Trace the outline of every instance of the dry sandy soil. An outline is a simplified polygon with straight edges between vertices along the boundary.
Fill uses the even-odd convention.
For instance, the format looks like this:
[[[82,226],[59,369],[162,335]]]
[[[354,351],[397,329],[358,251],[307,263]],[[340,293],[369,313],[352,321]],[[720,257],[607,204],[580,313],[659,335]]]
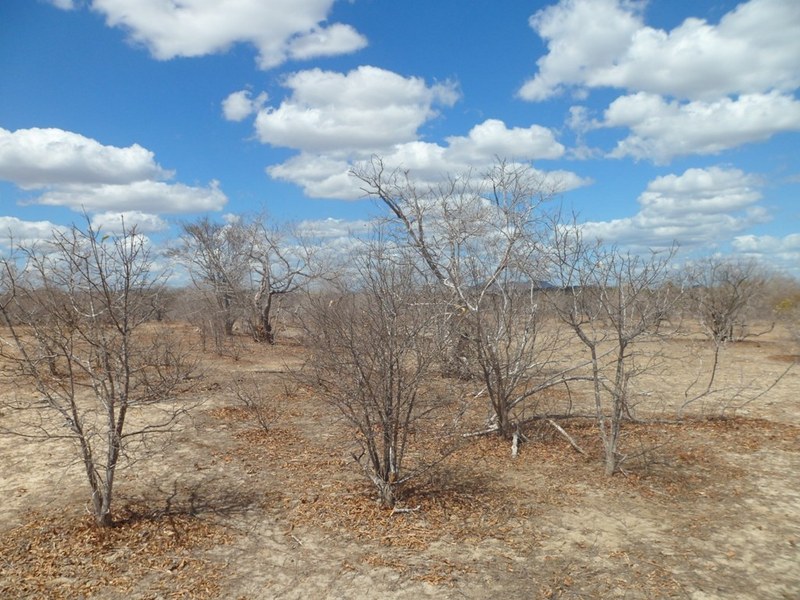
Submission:
[[[623,448],[632,455],[624,474],[603,477],[595,425],[578,419],[562,421],[564,427],[590,456],[581,456],[548,424],[533,425],[518,457],[512,460],[508,443],[495,438],[473,437],[403,495],[402,506],[417,510],[396,514],[381,508],[350,457],[354,444],[351,432],[308,390],[284,391],[285,372],[302,364],[304,348],[288,340],[268,348],[245,343],[238,359],[205,356],[205,374],[188,396],[205,402],[167,444],[150,447],[132,467],[118,474],[117,528],[96,531],[86,514],[86,483],[69,446],[0,436],[0,598],[171,598],[623,598],[800,598],[800,366],[789,371],[770,391],[749,402],[798,358],[798,347],[780,330],[757,339],[725,346],[719,382],[726,391],[688,406],[684,421],[626,425]],[[710,358],[706,343],[690,339],[672,343],[666,352],[678,360],[639,383],[644,415],[672,418],[685,397],[684,390]],[[236,379],[258,380],[279,412],[268,430],[259,427],[252,414],[237,404],[231,385]],[[0,394],[20,393],[5,374]],[[0,418],[11,426],[16,416],[5,411]]]

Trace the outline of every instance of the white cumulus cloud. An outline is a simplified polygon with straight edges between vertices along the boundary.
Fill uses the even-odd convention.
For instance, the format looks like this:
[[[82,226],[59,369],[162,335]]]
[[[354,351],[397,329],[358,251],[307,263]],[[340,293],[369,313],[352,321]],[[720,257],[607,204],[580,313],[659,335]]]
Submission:
[[[54,128],[46,129],[33,128],[14,131],[0,130],[0,180],[7,180],[23,189],[43,191],[41,195],[32,199],[27,203],[67,207],[76,211],[134,211],[130,214],[163,214],[213,210],[220,210],[228,201],[215,180],[205,187],[192,186],[164,181],[173,178],[173,172],[163,169],[155,160],[154,153],[137,144],[122,148],[102,144],[95,140],[76,133]],[[152,227],[153,221],[145,219]]]
[[[94,186],[63,186],[46,192],[35,201],[37,204],[68,207],[74,210],[99,211],[134,210],[156,214],[173,213],[186,213],[221,210],[227,202],[227,198],[220,188],[218,182],[213,181],[206,187],[188,186],[180,183],[170,184],[163,182],[145,180],[126,184],[105,184]]]
[[[23,246],[28,247],[39,242],[51,239],[54,232],[66,232],[67,228],[48,221],[26,221],[15,217],[7,216],[0,216],[0,244],[7,246],[12,242],[16,246]]]
[[[711,167],[706,169],[692,168],[679,175],[672,174],[659,177],[650,182],[645,192],[640,195],[639,201],[644,211],[670,217],[686,217],[686,215],[711,215],[743,209],[759,201],[762,197],[758,188],[762,185],[760,180],[737,169],[727,169],[719,167]]]
[[[724,98],[714,102],[696,101],[686,103],[667,101],[662,97],[642,92],[618,98],[607,108],[601,127],[628,127],[632,133],[620,141],[610,155],[616,157],[631,156],[638,159],[649,159],[659,163],[666,163],[676,156],[694,154],[714,154],[747,143],[763,141],[782,131],[800,131],[800,101],[776,91],[766,94],[743,95],[736,99]]]
[[[759,236],[753,235],[737,236],[734,240],[733,244],[735,249],[743,253],[770,254],[788,252],[800,253],[800,233],[794,233],[781,238],[770,236]]]
[[[363,198],[365,194],[360,181],[349,174],[353,166],[371,157],[365,153],[351,155],[348,159],[337,159],[315,154],[302,153],[282,163],[268,167],[267,172],[271,177],[300,185],[307,196],[317,198],[334,198],[352,200]],[[450,176],[462,176],[468,173],[477,180],[493,166],[496,157],[471,158],[451,156],[448,147],[432,143],[416,141],[397,145],[380,156],[387,171],[399,170],[408,171],[416,184],[423,186],[435,186]],[[549,171],[531,168],[531,174],[540,182],[542,190],[554,193],[561,193],[590,184],[590,180],[579,176],[573,172],[564,170]]]
[[[553,159],[561,157],[564,153],[564,146],[557,142],[552,131],[536,124],[526,128],[508,128],[502,120],[488,119],[482,123],[474,126],[466,137],[447,137],[449,155],[466,160],[487,160],[497,156],[512,159]]]
[[[109,211],[92,215],[91,222],[93,228],[116,234],[126,231],[131,231],[134,227],[139,234],[153,233],[166,230],[169,226],[168,223],[155,214],[145,213],[141,211]]]
[[[317,154],[307,153],[301,153],[279,164],[267,167],[266,171],[268,175],[276,179],[299,185],[307,196],[314,198],[356,199],[362,196],[357,184],[349,174],[351,166],[348,161]]]
[[[760,190],[762,183],[757,177],[732,168],[712,167],[705,169],[689,169],[681,175],[667,175],[654,179],[639,197],[640,211],[632,217],[602,222],[589,222],[583,225],[585,235],[605,241],[645,248],[667,247],[676,241],[683,246],[713,244],[731,239],[749,226],[767,221],[769,217],[766,210],[758,204],[762,198]]]
[[[548,52],[538,62],[538,73],[521,87],[518,95],[527,100],[543,100],[571,89],[610,87],[693,100],[711,100],[727,95],[763,93],[775,90],[789,92],[800,84],[800,3],[783,0],[752,0],[741,4],[722,17],[718,24],[711,24],[701,19],[691,17],[670,32],[645,26],[643,19],[645,2],[633,0],[562,0],[557,4],[541,10],[530,19],[531,27],[547,42]]]
[[[732,243],[733,249],[743,255],[761,260],[766,264],[777,265],[796,277],[800,277],[800,233],[793,233],[782,237],[778,237],[766,235],[761,236],[749,235],[737,236]]]
[[[586,75],[611,63],[626,51],[635,32],[643,26],[640,13],[643,6],[643,2],[630,2],[623,0],[563,0],[557,4],[543,9],[534,14],[529,21],[530,26],[547,44],[549,52],[537,61],[539,70],[536,76],[525,83],[519,91],[520,98],[535,101],[544,100],[563,92],[566,86],[585,84]]]
[[[321,198],[358,199],[364,195],[357,182],[349,173],[353,165],[379,154],[388,167],[411,170],[416,181],[431,184],[442,181],[448,174],[479,173],[488,169],[497,158],[519,161],[561,158],[566,150],[558,141],[553,130],[537,125],[510,127],[499,119],[488,119],[474,126],[465,136],[449,136],[442,144],[422,141],[419,131],[424,124],[438,115],[439,108],[453,105],[459,98],[457,85],[451,82],[428,84],[420,77],[405,77],[393,72],[370,66],[362,66],[347,73],[311,69],[292,74],[283,83],[292,93],[278,106],[264,106],[257,114],[254,126],[262,143],[298,150],[298,154],[279,164],[268,166],[267,173],[273,178],[300,185],[307,196]],[[550,173],[540,172],[542,179],[559,184],[565,190],[584,185],[588,182],[567,170]],[[249,95],[235,96],[237,102],[249,102]],[[242,114],[251,108],[243,106]]]
[[[427,85],[423,79],[416,77],[404,77],[393,72],[370,66],[362,66],[345,74],[315,69],[295,73],[286,78],[284,84],[292,94],[277,107],[266,107],[259,112],[256,119],[256,129],[261,142],[310,152],[358,150],[377,150],[399,143],[415,139],[419,126],[437,114],[435,105],[451,106],[459,97],[453,83]]]
[[[8,180],[25,189],[30,189],[55,184],[96,183],[124,183],[145,179],[160,179],[169,177],[171,173],[163,169],[155,162],[153,153],[136,144],[123,148],[105,145],[79,134],[54,128],[35,128],[10,131],[0,128],[0,179]]]
[[[538,72],[522,86],[518,93],[524,100],[541,101],[569,92],[581,100],[593,89],[608,88],[625,91],[605,111],[604,120],[591,120],[585,107],[572,107],[567,124],[578,134],[578,147],[570,154],[579,159],[598,154],[585,145],[584,134],[599,127],[622,127],[630,130],[611,153],[611,157],[631,157],[666,164],[676,156],[716,154],[745,144],[764,141],[780,132],[800,130],[800,102],[795,98],[800,79],[800,3],[781,0],[748,0],[731,9],[716,24],[691,16],[670,31],[646,26],[647,3],[643,0],[561,0],[556,4],[543,9],[531,16],[530,25],[547,44],[547,53],[537,61]]]
[[[223,100],[222,105],[223,115],[226,120],[239,122],[250,116],[256,114],[264,105],[269,97],[263,91],[254,98],[249,90],[240,90],[230,94]]]
[[[348,53],[366,47],[366,38],[350,26],[339,23],[336,23],[326,28],[318,26],[307,33],[298,36],[290,41],[288,51],[290,57],[297,60],[303,60],[323,56],[329,56]]]
[[[127,31],[131,40],[146,47],[154,57],[160,60],[168,60],[177,57],[194,57],[223,52],[236,43],[252,44],[258,51],[258,66],[267,69],[280,65],[288,59],[305,59],[353,52],[366,46],[367,39],[348,24],[326,22],[335,0],[236,0],[227,2],[203,0],[92,0],[91,8],[104,16],[108,26],[122,28]],[[66,0],[58,0],[59,4],[66,4]]]

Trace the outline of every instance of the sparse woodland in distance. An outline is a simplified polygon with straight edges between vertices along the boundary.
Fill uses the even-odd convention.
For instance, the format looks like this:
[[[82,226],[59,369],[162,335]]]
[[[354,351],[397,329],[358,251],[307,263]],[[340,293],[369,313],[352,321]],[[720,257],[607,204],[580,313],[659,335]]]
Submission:
[[[38,398],[22,408],[36,413],[30,434],[73,439],[85,465],[97,524],[111,525],[112,482],[129,440],[171,428],[189,406],[178,398],[198,368],[169,334],[170,324],[183,321],[195,325],[203,352],[234,353],[239,335],[273,345],[281,329],[295,328],[311,356],[297,377],[328,401],[354,429],[361,451],[354,457],[386,505],[395,506],[405,482],[433,465],[448,444],[462,436],[498,435],[519,447],[531,422],[548,421],[564,436],[556,421],[571,418],[594,419],[603,450],[602,468],[608,476],[624,470],[629,452],[619,443],[624,423],[666,418],[660,403],[638,395],[636,378],[668,367],[662,346],[672,338],[692,333],[705,335],[714,352],[712,361],[697,373],[691,389],[681,390],[676,420],[691,406],[716,395],[720,345],[753,336],[780,320],[795,328],[800,304],[800,285],[744,259],[709,257],[675,268],[676,247],[636,253],[582,238],[580,226],[556,213],[550,204],[558,190],[545,189],[526,168],[499,162],[488,174],[455,177],[434,187],[414,182],[412,173],[386,171],[377,158],[352,173],[386,210],[369,236],[357,237],[345,252],[320,247],[260,217],[243,217],[221,225],[205,218],[183,224],[183,234],[165,254],[188,272],[192,284],[177,288],[157,266],[165,262],[134,229],[113,236],[80,224],[36,247],[21,246],[2,263],[3,359],[14,365],[21,380],[34,385]],[[481,428],[472,432],[458,419],[468,406],[483,405],[488,415]],[[165,410],[155,422],[130,426],[127,413],[151,404]],[[737,390],[721,404],[720,415],[732,414],[761,390]],[[426,437],[440,450],[430,457],[411,452],[418,437]],[[564,391],[565,405],[546,400],[550,389]],[[56,431],[47,428],[41,412],[57,414]]]
[[[0,362],[15,391],[2,397],[0,428],[29,442],[60,443],[64,465],[77,460],[84,475],[86,508],[99,528],[119,526],[116,490],[151,454],[164,451],[158,440],[174,440],[210,399],[203,383],[214,360],[259,362],[258,352],[300,351],[303,359],[284,371],[281,391],[252,377],[232,375],[225,389],[265,437],[285,429],[306,395],[320,401],[338,432],[339,470],[363,477],[365,492],[391,519],[427,510],[414,490],[460,475],[448,471],[450,458],[489,438],[515,461],[525,461],[527,445],[566,444],[568,451],[620,485],[655,461],[660,448],[634,432],[697,420],[737,418],[742,412],[758,417],[758,406],[795,366],[797,355],[762,383],[725,377],[728,346],[756,340],[779,329],[795,348],[800,339],[800,283],[743,257],[685,258],[677,247],[628,250],[583,237],[580,223],[558,211],[558,189],[547,189],[525,167],[500,161],[487,173],[460,174],[434,186],[414,179],[414,173],[387,170],[377,157],[352,172],[381,213],[367,234],[354,235],[349,246],[332,248],[261,215],[244,215],[221,224],[205,218],[183,223],[181,236],[161,252],[133,228],[114,235],[81,222],[37,245],[19,244],[3,258],[0,279]],[[676,348],[688,347],[693,355],[676,354]],[[498,459],[491,469],[511,468]]]
[[[0,600],[800,600],[800,0],[422,0],[0,0]]]

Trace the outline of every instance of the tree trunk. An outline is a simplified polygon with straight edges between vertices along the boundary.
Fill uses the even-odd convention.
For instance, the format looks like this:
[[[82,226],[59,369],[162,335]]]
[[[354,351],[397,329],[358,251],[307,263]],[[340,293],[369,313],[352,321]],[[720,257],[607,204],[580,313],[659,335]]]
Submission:
[[[252,328],[255,341],[260,342],[265,342],[271,345],[275,344],[275,336],[273,326],[271,319],[274,292],[261,288],[253,300],[253,309],[254,315]]]
[[[234,330],[234,326],[235,322],[232,318],[226,317],[224,321],[224,334],[229,337],[233,336]]]
[[[380,496],[382,505],[388,508],[393,508],[396,503],[396,497],[394,488],[394,484],[389,482],[382,482],[379,488]]]
[[[95,523],[98,527],[102,527],[104,528],[108,527],[112,527],[114,523],[110,510],[101,510],[100,514],[95,514]]]
[[[468,363],[471,352],[471,347],[468,333],[461,327],[457,325],[451,327],[450,334],[451,340],[445,345],[445,354],[443,362],[442,376],[446,378],[458,379],[466,381],[472,378]]]
[[[258,341],[265,342],[271,345],[275,344],[275,337],[273,327],[270,318],[268,310],[267,310],[263,312],[262,311],[260,327],[257,333],[258,337]]]
[[[608,476],[613,476],[616,471],[617,467],[617,462],[616,451],[614,447],[616,445],[610,442],[606,448],[605,465],[605,474]]]
[[[505,440],[511,440],[515,432],[514,428],[509,417],[509,411],[502,400],[496,409],[498,420],[498,432]]]

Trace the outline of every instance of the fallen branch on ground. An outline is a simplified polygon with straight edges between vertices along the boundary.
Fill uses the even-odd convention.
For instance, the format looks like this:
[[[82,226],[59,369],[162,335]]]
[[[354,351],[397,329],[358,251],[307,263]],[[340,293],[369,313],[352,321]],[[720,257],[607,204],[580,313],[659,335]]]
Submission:
[[[567,440],[574,449],[584,456],[587,456],[587,454],[564,429],[559,425],[551,418],[546,419],[549,424]]]

